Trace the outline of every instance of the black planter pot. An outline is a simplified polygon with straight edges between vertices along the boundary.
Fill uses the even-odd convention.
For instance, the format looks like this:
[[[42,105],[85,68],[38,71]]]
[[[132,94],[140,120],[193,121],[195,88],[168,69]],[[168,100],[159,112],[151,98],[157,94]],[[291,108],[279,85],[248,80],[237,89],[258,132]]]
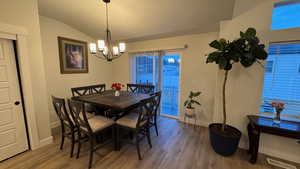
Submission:
[[[225,133],[221,133],[221,132],[216,130],[216,128],[221,128],[223,124],[219,123],[213,123],[209,125],[210,142],[215,152],[219,154],[224,156],[228,156],[233,155],[236,151],[238,147],[239,142],[241,137],[241,132],[237,129],[234,127],[227,125],[226,126],[227,132]]]

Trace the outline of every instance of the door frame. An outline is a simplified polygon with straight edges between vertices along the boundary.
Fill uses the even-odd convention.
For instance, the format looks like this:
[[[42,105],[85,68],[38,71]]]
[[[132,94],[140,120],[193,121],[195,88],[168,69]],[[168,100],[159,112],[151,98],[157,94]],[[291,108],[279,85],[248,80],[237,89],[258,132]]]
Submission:
[[[15,40],[17,45],[17,53],[15,53],[15,57],[17,57],[19,67],[20,71],[20,75],[21,79],[19,79],[21,85],[23,90],[23,93],[25,110],[23,110],[25,115],[25,119],[27,123],[27,133],[29,140],[29,147],[33,150],[38,148],[41,146],[38,134],[38,130],[37,126],[36,117],[34,106],[32,83],[31,84],[30,66],[28,58],[29,58],[29,54],[27,46],[27,39],[28,33],[26,29],[22,27],[8,24],[0,22],[0,38],[5,39]]]

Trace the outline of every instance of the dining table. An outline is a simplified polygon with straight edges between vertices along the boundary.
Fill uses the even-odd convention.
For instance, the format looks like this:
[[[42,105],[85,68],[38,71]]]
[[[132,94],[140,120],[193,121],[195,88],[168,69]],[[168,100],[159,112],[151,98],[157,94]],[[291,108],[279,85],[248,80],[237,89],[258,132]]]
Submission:
[[[151,94],[136,93],[128,91],[120,91],[120,95],[119,96],[115,96],[115,91],[113,90],[107,90],[105,91],[100,93],[87,95],[79,96],[72,97],[72,99],[86,103],[90,104],[97,107],[104,109],[109,110],[109,116],[113,118],[114,120],[118,120],[119,118],[125,114],[131,112],[129,111],[135,108],[136,108],[141,101],[151,97]],[[115,146],[115,150],[119,150],[117,146],[117,144],[118,140],[114,139]],[[118,138],[115,135],[114,138]]]
[[[139,102],[152,96],[150,94],[136,93],[135,93],[128,91],[120,91],[120,95],[119,96],[115,96],[115,91],[113,90],[106,90],[106,91],[99,93],[88,95],[78,96],[72,97],[72,99],[91,104],[98,107],[101,107],[110,109],[113,114],[117,116],[120,112],[124,112],[134,108],[138,105]]]

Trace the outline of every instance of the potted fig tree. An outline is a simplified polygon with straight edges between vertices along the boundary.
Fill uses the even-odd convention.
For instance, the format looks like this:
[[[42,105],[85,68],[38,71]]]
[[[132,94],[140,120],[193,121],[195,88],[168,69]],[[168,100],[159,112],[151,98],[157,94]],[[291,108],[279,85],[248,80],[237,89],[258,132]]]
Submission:
[[[219,69],[224,70],[224,79],[222,89],[222,101],[223,119],[223,123],[213,123],[209,125],[209,129],[210,137],[211,144],[215,152],[224,156],[228,156],[234,154],[237,149],[241,136],[241,132],[236,128],[227,124],[226,99],[226,87],[228,75],[230,71],[235,63],[240,63],[243,67],[247,68],[251,66],[255,63],[261,64],[260,60],[265,60],[268,55],[265,49],[265,45],[260,43],[259,39],[256,35],[256,30],[253,28],[249,28],[244,32],[240,32],[240,36],[237,40],[229,41],[224,39],[216,40],[212,41],[209,46],[217,50],[207,55],[206,63],[214,63],[218,65]]]

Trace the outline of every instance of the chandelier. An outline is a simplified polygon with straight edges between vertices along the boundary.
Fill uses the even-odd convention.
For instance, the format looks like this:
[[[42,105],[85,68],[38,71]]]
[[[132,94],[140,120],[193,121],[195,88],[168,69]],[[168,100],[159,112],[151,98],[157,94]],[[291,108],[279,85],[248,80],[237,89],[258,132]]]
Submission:
[[[114,45],[111,38],[111,31],[109,30],[108,13],[108,3],[110,3],[110,0],[103,0],[106,6],[106,39],[104,40],[98,40],[98,43],[91,43],[90,46],[90,53],[95,56],[102,59],[106,60],[109,62],[119,57],[124,53],[126,48],[125,43],[119,43],[118,46],[114,46]]]

